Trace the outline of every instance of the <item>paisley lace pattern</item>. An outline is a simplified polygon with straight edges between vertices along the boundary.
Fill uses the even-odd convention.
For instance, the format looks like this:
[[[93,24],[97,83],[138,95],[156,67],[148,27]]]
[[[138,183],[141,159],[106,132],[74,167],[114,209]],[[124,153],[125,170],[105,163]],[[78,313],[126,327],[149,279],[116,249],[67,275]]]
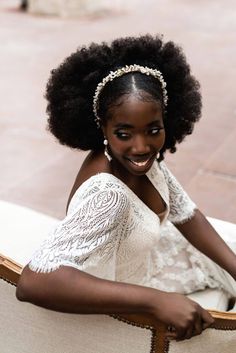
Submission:
[[[141,201],[123,182],[111,174],[103,173],[95,175],[82,184],[74,195],[70,203],[67,216],[57,226],[34,255],[29,265],[33,271],[44,272],[50,272],[62,266],[71,266],[102,278],[149,286],[167,291],[176,291],[180,293],[189,293],[207,287],[220,287],[221,283],[212,263],[189,244],[170,221],[177,224],[185,221],[193,217],[196,206],[191,200],[163,162],[155,162],[147,175],[150,180],[166,204],[166,214],[161,223],[158,216]]]
[[[33,270],[43,272],[48,272],[56,269],[62,265],[66,265],[82,269],[86,268],[88,261],[90,267],[96,267],[98,263],[106,265],[111,261],[125,230],[129,212],[129,202],[127,196],[120,190],[119,186],[115,186],[111,189],[108,184],[104,186],[108,187],[100,190],[101,183],[91,181],[88,185],[84,185],[86,193],[77,195],[77,197],[80,201],[78,207],[74,204],[66,218],[58,224],[56,228],[46,240],[35,254],[29,266]]]

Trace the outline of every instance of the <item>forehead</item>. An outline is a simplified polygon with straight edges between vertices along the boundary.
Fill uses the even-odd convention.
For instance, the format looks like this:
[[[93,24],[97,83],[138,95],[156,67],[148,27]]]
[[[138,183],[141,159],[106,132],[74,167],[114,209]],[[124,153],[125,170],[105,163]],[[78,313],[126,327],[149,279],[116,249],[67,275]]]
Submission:
[[[123,97],[121,101],[117,105],[113,106],[112,110],[110,113],[110,123],[113,125],[121,125],[127,124],[131,125],[135,127],[140,127],[148,125],[153,122],[158,122],[162,123],[163,115],[161,103],[152,99],[146,99],[133,95],[128,95],[130,96]]]

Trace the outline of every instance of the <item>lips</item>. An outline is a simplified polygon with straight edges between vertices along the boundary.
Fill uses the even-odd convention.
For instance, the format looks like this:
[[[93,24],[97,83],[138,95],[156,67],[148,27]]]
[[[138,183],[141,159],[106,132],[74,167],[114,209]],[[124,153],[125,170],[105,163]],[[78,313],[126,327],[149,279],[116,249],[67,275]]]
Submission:
[[[142,167],[146,165],[149,161],[151,159],[148,159],[148,160],[140,162],[135,161],[131,160],[129,161],[132,163],[137,166]]]
[[[129,162],[130,162],[134,165],[138,167],[144,167],[148,165],[150,161],[154,158],[154,155],[152,155],[147,157],[140,159],[142,158],[137,159],[139,158],[128,158]]]

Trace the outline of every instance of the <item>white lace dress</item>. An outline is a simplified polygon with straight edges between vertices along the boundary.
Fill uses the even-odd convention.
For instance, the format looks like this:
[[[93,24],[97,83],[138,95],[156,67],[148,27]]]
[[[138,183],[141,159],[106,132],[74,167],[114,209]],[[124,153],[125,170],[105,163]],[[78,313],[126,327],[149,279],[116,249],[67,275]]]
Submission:
[[[100,173],[91,177],[81,185],[74,195],[70,203],[67,216],[57,226],[34,255],[29,265],[31,270],[41,272],[50,272],[62,266],[71,266],[101,278],[153,287],[167,291],[174,291],[187,294],[206,287],[221,288],[232,294],[236,294],[236,287],[232,288],[232,280],[229,284],[225,274],[220,268],[190,245],[174,226],[191,218],[194,214],[196,207],[189,197],[163,162],[155,162],[147,174],[147,176],[159,193],[167,206],[164,218],[161,223],[158,216],[150,209],[119,179],[109,173]]]

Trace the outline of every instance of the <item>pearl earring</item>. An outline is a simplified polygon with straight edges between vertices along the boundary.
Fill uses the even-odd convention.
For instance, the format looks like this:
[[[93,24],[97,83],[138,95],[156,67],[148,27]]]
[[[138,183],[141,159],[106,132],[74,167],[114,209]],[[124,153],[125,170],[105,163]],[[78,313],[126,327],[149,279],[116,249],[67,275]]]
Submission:
[[[157,161],[158,160],[160,156],[160,155],[159,151],[156,156]]]
[[[108,140],[105,138],[103,142],[104,146],[105,144],[104,154],[108,160],[109,162],[113,159],[112,158],[109,153],[107,148],[108,144]]]

